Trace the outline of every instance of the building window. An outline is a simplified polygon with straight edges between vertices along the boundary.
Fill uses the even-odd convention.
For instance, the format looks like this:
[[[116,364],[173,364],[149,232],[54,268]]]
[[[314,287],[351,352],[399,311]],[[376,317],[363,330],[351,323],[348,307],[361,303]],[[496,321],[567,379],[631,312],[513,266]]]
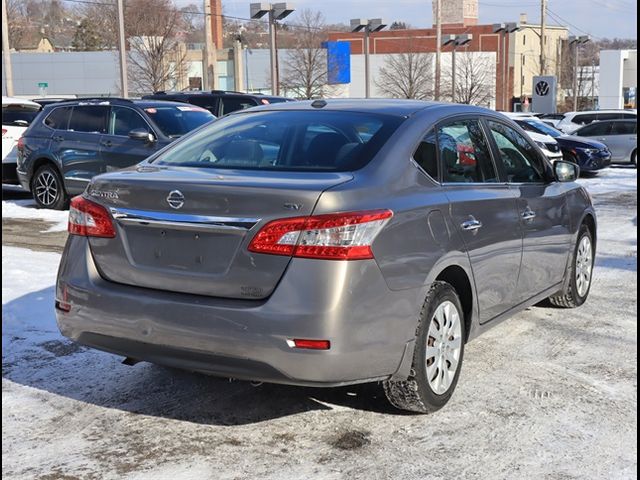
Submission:
[[[523,45],[526,45],[526,35],[523,35]]]
[[[522,55],[522,65],[525,65],[525,57],[526,59],[525,55]]]

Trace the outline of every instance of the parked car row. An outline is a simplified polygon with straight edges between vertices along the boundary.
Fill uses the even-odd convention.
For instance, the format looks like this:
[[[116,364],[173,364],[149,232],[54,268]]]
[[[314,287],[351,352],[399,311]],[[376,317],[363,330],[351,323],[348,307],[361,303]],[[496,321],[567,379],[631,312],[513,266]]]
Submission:
[[[18,183],[31,192],[40,207],[59,209],[67,207],[70,196],[82,192],[92,177],[98,174],[134,165],[162,148],[175,139],[222,115],[238,110],[258,105],[290,101],[282,97],[242,94],[235,92],[212,91],[208,92],[160,92],[146,96],[141,100],[131,100],[108,97],[75,99],[53,98],[35,99],[36,102],[15,99],[3,101],[3,152],[8,152],[7,159],[3,158],[3,183]]]

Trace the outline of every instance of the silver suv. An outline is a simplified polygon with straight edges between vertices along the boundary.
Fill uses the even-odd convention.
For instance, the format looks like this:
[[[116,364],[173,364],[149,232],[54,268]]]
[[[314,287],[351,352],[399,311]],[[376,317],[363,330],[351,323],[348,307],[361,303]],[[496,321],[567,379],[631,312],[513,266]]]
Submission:
[[[59,270],[56,292],[57,320],[62,333],[82,344],[125,356],[128,365],[142,360],[226,377],[325,387],[382,380],[388,399],[399,408],[422,413],[440,409],[453,393],[462,363],[465,343],[507,317],[547,298],[557,306],[581,306],[589,292],[596,240],[596,217],[587,192],[575,183],[579,167],[559,160],[552,166],[518,126],[497,112],[471,106],[395,100],[331,100],[272,105],[234,113],[194,132],[135,167],[94,177],[84,194],[71,200],[68,240]]]

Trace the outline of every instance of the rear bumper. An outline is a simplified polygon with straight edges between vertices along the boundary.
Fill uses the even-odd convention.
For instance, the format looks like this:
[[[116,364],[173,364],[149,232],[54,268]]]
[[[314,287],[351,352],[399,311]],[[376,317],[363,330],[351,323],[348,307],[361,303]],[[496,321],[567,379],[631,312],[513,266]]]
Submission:
[[[16,170],[16,171],[18,182],[25,190],[30,191],[30,180],[26,172],[23,172],[17,169]]]
[[[2,165],[2,183],[7,184],[18,185],[19,183],[16,168],[16,163],[4,162],[3,160]]]
[[[391,377],[404,378],[408,372],[399,371],[403,358],[412,354],[415,329],[424,289],[393,291],[389,290],[375,261],[336,262],[301,259],[293,259],[274,293],[266,300],[232,300],[160,291],[112,283],[101,278],[93,261],[88,243],[84,237],[70,236],[61,263],[56,291],[56,302],[63,300],[71,304],[69,313],[56,309],[57,323],[63,335],[85,345],[140,360],[228,377],[297,385],[332,386],[379,380]],[[331,348],[325,351],[292,349],[286,341],[294,338],[330,340]]]

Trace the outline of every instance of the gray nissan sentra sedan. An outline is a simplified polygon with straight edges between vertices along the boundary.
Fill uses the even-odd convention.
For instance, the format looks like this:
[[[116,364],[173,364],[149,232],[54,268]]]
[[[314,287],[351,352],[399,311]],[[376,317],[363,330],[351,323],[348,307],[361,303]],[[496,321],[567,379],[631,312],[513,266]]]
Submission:
[[[560,307],[577,307],[586,300],[590,287],[596,240],[596,217],[588,193],[575,183],[579,167],[559,160],[552,167],[519,127],[499,113],[473,106],[397,100],[322,100],[260,107],[231,114],[186,136],[135,167],[94,177],[84,194],[71,200],[68,239],[59,269],[56,293],[57,320],[62,333],[81,344],[125,356],[128,364],[145,361],[221,376],[287,384],[326,387],[382,380],[388,399],[398,408],[420,412],[435,411],[448,401],[456,385],[462,363],[465,343],[500,321],[544,299]]]

